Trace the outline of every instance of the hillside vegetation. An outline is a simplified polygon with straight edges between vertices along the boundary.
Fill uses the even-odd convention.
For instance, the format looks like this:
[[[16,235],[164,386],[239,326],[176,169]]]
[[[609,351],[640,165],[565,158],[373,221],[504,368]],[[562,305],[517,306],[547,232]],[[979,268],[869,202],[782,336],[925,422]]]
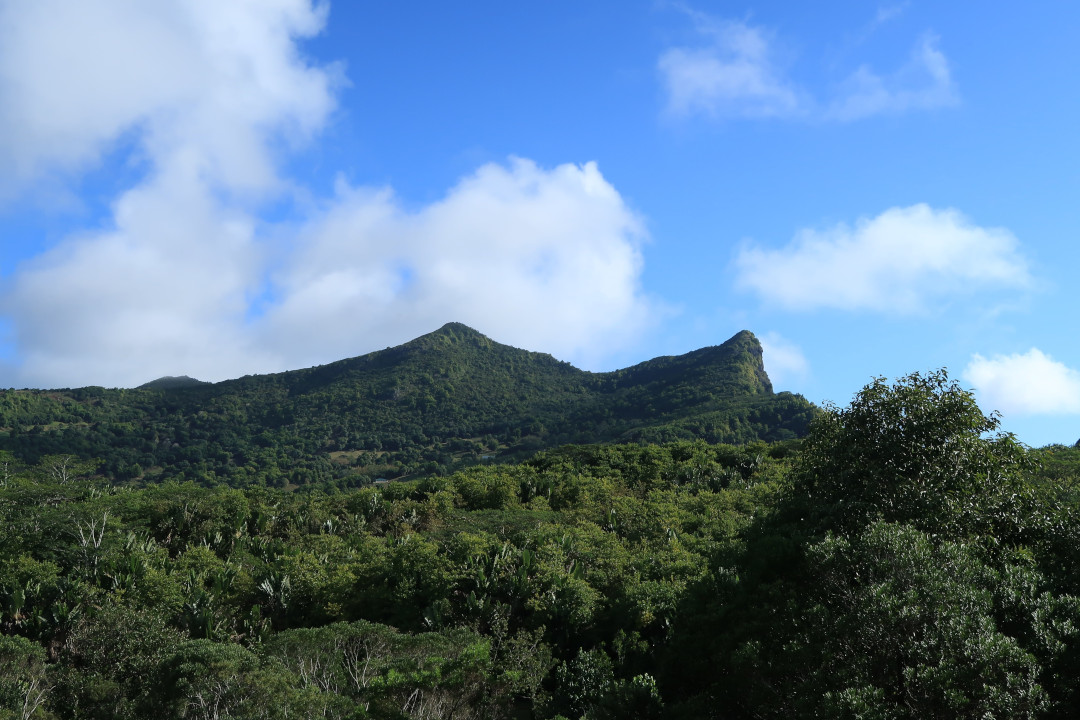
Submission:
[[[1060,447],[1031,451],[1004,434],[944,372],[867,385],[849,407],[820,412],[804,441],[736,446],[695,441],[566,446],[511,464],[473,466],[449,474],[356,489],[227,488],[172,482],[142,487],[116,486],[70,455],[43,456],[35,465],[0,455],[0,717],[39,718],[800,718],[1071,718],[1080,713],[1080,508],[1075,490],[1080,450]],[[279,378],[238,380],[240,385],[284,382]],[[575,376],[573,370],[551,362],[550,370]]]
[[[723,344],[606,373],[587,373],[549,356],[499,344],[462,324],[449,325],[401,346],[314,368],[206,384],[187,378],[163,378],[136,389],[0,390],[0,447],[32,463],[46,455],[63,453],[101,461],[101,472],[115,480],[187,479],[205,484],[292,486],[319,484],[356,487],[374,479],[441,473],[481,461],[521,459],[540,449],[581,442],[661,442],[690,438],[729,444],[790,439],[803,435],[815,410],[803,397],[786,393],[775,394],[763,368],[761,345],[751,333],[743,331]]]

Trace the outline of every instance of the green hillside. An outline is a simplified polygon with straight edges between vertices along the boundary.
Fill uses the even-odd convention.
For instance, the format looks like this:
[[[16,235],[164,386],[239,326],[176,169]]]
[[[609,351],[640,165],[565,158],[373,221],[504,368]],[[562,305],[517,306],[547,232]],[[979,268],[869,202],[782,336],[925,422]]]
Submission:
[[[342,490],[208,487],[171,482],[135,487],[114,484],[60,455],[28,467],[0,451],[0,718],[153,720],[309,718],[403,720],[759,720],[763,718],[1066,720],[1080,715],[1080,448],[1027,449],[981,412],[972,396],[941,372],[867,384],[848,407],[819,411],[803,442],[735,446],[694,441],[566,446],[537,453],[524,462],[478,465],[448,474]]]
[[[762,364],[762,348],[754,336],[744,330],[723,344],[674,357],[663,357],[609,373],[588,373],[550,356],[501,345],[466,326],[454,322],[404,345],[314,368],[206,384],[186,378],[164,378],[133,390],[93,388],[50,391],[0,391],[0,446],[33,463],[48,454],[66,453],[102,460],[105,474],[119,480],[180,477],[209,483],[295,485],[327,482],[354,486],[375,478],[438,472],[477,462],[514,459],[541,449],[567,443],[696,439],[729,443],[791,439],[803,435],[815,409],[802,396],[774,392]]]

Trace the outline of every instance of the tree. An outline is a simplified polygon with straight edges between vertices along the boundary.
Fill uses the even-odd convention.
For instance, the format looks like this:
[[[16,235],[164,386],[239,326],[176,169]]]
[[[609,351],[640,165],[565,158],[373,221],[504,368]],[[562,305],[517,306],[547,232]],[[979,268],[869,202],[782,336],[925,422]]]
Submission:
[[[997,433],[999,418],[982,414],[972,394],[950,381],[945,369],[925,374],[914,373],[891,385],[879,377],[860,391],[847,409],[829,408],[813,422],[796,474],[796,484],[822,517],[825,528],[851,532],[878,519],[912,524],[921,529],[952,537],[973,533],[1005,533],[1014,537],[1030,497],[1024,475],[1033,468],[1024,448],[1009,433]]]
[[[1025,448],[998,429],[998,418],[982,414],[971,394],[940,372],[909,375],[892,385],[879,378],[864,388],[846,409],[829,408],[814,422],[792,476],[792,491],[776,513],[765,517],[744,533],[746,548],[690,598],[704,607],[686,604],[671,644],[693,659],[665,678],[676,689],[689,681],[703,688],[685,704],[686,716],[730,716],[724,700],[747,716],[869,718],[1034,717],[1071,710],[1080,607],[1076,597],[1057,591],[1040,565],[1037,549],[1047,534],[1049,520],[1026,483],[1033,465]]]
[[[38,471],[46,479],[61,484],[66,484],[90,475],[95,471],[101,462],[97,460],[82,460],[70,454],[58,454],[43,456],[38,464]]]
[[[872,717],[921,718],[1041,717],[1054,704],[1044,684],[1054,676],[1045,662],[1075,638],[1076,599],[1053,597],[1030,558],[1018,552],[991,567],[977,543],[944,541],[936,544],[927,534],[908,526],[878,522],[850,540],[831,536],[807,550],[816,586],[810,591],[804,612],[796,615],[790,646],[804,657],[792,676],[806,679],[795,683],[796,714],[843,718]]]
[[[292,701],[297,680],[282,668],[272,663],[261,663],[257,656],[240,645],[198,639],[185,642],[164,665],[165,679],[161,700],[170,705],[173,716],[209,720],[232,717],[255,718],[288,718],[298,715]]]
[[[0,450],[0,487],[5,487],[11,479],[17,475],[20,469],[20,464],[17,458],[10,451],[4,450]]]
[[[0,668],[4,668],[0,675],[0,718],[15,718],[22,720],[38,717],[40,708],[48,698],[52,687],[50,668],[45,661],[45,651],[40,645],[24,638],[16,636],[0,636]]]
[[[59,681],[56,696],[56,706],[79,709],[79,717],[125,719],[162,716],[166,710],[159,701],[163,665],[183,644],[183,635],[169,625],[163,614],[133,605],[122,604],[113,595],[83,615],[68,633],[59,655]]]

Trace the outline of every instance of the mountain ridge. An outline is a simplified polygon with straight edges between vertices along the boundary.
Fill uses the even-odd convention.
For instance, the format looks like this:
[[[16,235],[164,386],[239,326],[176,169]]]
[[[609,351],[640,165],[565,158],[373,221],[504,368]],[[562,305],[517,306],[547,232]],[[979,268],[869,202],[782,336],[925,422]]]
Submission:
[[[315,366],[277,372],[247,375],[215,382],[200,381],[188,376],[166,376],[139,386],[133,389],[165,390],[186,389],[193,387],[218,386],[247,381],[256,378],[274,378],[306,373],[321,377],[332,376],[338,377],[350,371],[371,366],[379,367],[427,352],[446,349],[448,345],[471,345],[480,349],[490,350],[494,347],[512,350],[538,364],[543,364],[591,377],[632,377],[634,381],[643,381],[674,364],[691,364],[698,368],[710,366],[708,360],[715,360],[717,355],[731,347],[747,354],[756,381],[747,382],[749,387],[760,383],[760,392],[773,393],[772,384],[764,368],[762,347],[754,334],[747,330],[742,330],[720,345],[708,346],[679,355],[658,356],[625,368],[600,372],[582,370],[547,353],[526,350],[494,341],[473,328],[458,322],[450,322],[433,331],[399,345]]]
[[[790,439],[803,435],[815,408],[801,396],[775,392],[764,368],[761,345],[752,333],[743,330],[724,343],[675,356],[663,356],[612,372],[592,373],[550,356],[501,344],[460,323],[450,323],[401,345],[315,367],[200,384],[181,382],[129,390],[95,388],[55,391],[0,391],[0,449],[11,450],[31,461],[47,453],[66,453],[103,459],[106,473],[118,479],[162,479],[182,477],[204,482],[301,484],[440,472],[493,456],[509,460],[560,444],[691,439],[736,443]]]

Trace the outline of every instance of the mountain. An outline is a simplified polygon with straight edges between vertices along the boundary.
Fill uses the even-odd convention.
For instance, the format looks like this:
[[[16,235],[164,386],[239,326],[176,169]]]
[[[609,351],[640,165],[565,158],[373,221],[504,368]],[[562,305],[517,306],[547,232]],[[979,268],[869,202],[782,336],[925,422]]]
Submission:
[[[185,375],[186,376],[165,376],[139,386],[137,389],[156,390],[164,390],[211,384],[207,382],[195,379]]]
[[[762,347],[751,332],[742,331],[723,344],[606,373],[588,373],[547,355],[501,345],[465,325],[452,323],[400,346],[308,369],[253,376],[211,384],[163,379],[134,390],[92,388],[52,391],[0,391],[0,446],[32,462],[44,454],[66,453],[103,459],[105,472],[117,479],[184,477],[204,482],[295,484],[329,481],[350,484],[373,478],[442,471],[464,463],[520,457],[539,449],[569,443],[690,439],[735,443],[796,438],[804,434],[815,409],[804,397],[774,392],[762,363]]]

